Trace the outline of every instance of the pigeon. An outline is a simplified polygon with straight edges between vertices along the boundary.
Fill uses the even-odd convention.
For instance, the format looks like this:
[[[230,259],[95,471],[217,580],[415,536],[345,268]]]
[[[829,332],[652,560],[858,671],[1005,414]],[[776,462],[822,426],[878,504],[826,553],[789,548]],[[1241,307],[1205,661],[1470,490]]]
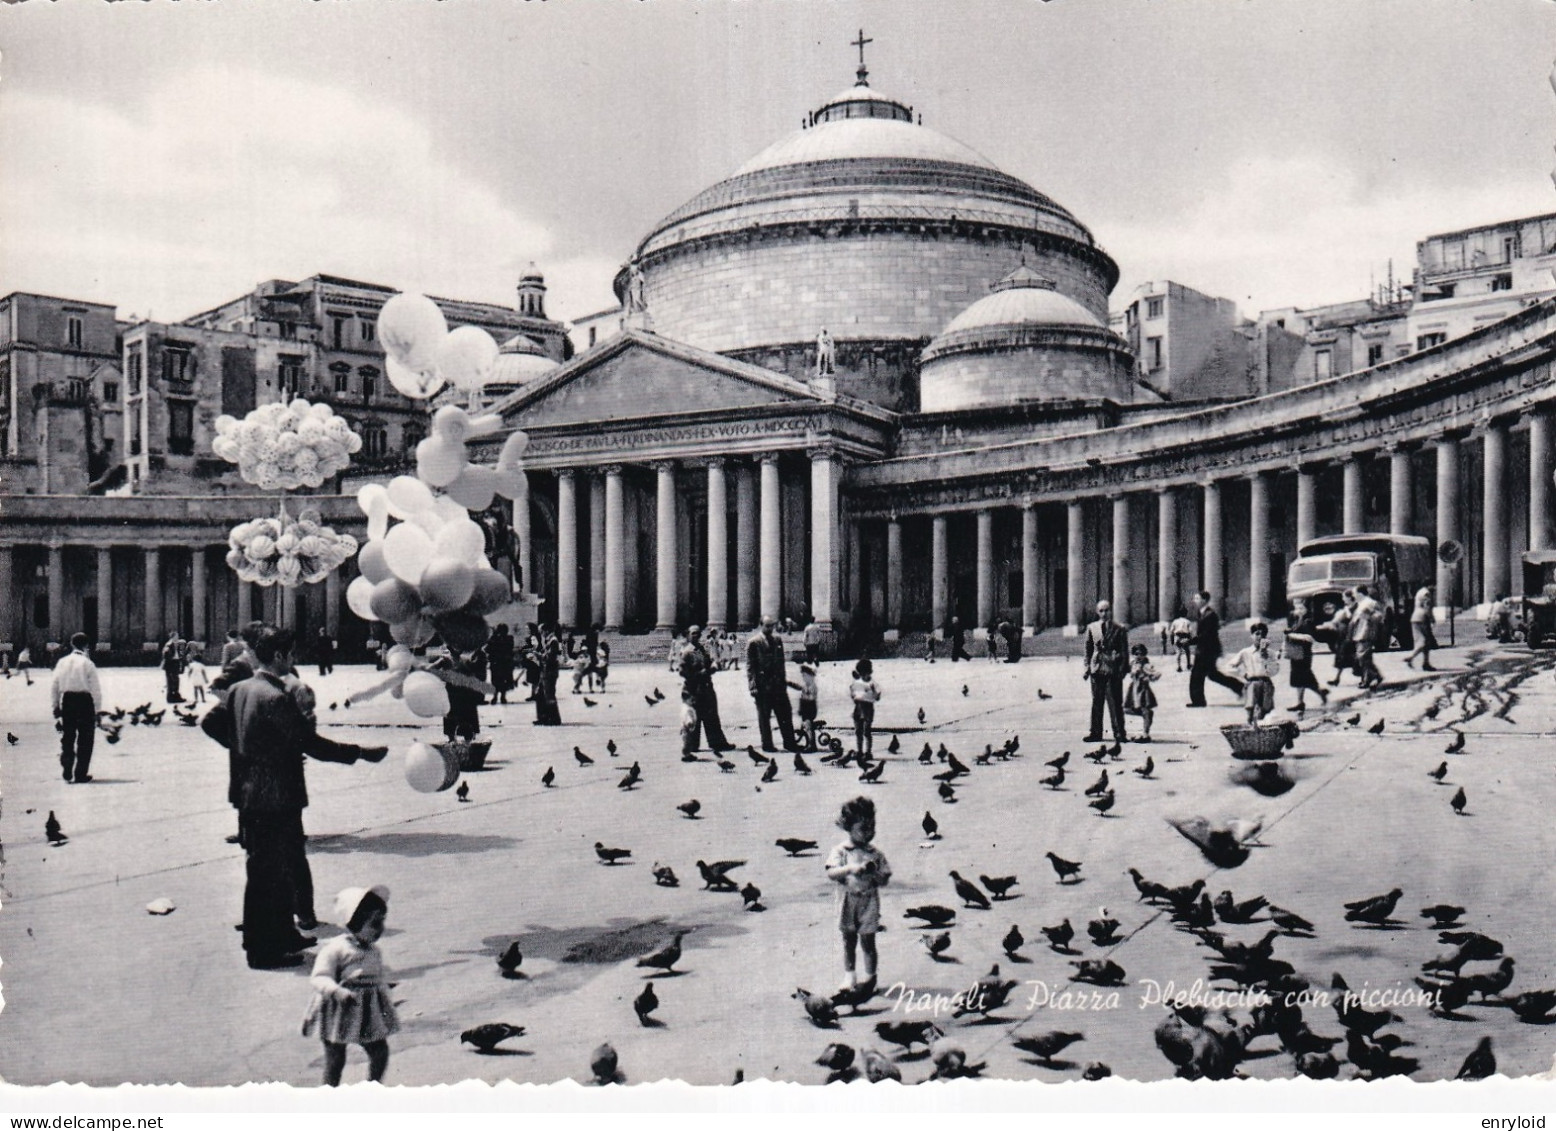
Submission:
[[[1456,814],[1462,816],[1467,804],[1467,795],[1461,785],[1450,800],[1450,804]]]
[[[1400,1020],[1395,1014],[1386,1010],[1370,1011],[1363,1008],[1349,997],[1350,987],[1338,972],[1332,976],[1330,998],[1338,1020],[1348,1033],[1370,1036],[1391,1022]]]
[[[760,781],[765,784],[770,783],[776,779],[778,770],[776,761],[769,761],[766,769],[761,776]]]
[[[1312,923],[1300,915],[1272,904],[1267,908],[1270,919],[1284,932],[1288,934],[1312,934],[1314,927]]]
[[[900,1069],[885,1056],[873,1048],[865,1048],[862,1053],[865,1076],[870,1083],[880,1083],[886,1080],[892,1080],[900,1083],[902,1079]]]
[[[1100,796],[1108,791],[1109,777],[1108,771],[1104,767],[1097,781],[1090,786],[1084,791],[1084,795],[1088,797],[1093,797]]]
[[[1074,930],[1067,917],[1060,925],[1049,927],[1040,927],[1040,931],[1048,940],[1051,948],[1060,951],[1069,951],[1069,944],[1074,936]]]
[[[954,883],[956,893],[963,901],[964,907],[969,907],[985,910],[990,909],[990,902],[988,898],[979,888],[963,878],[958,872],[953,870],[949,874]]]
[[[1495,1075],[1497,1071],[1496,1059],[1492,1050],[1492,1037],[1484,1035],[1465,1060],[1456,1075],[1455,1079],[1466,1080],[1483,1080]]]
[[[635,761],[626,774],[618,783],[618,789],[631,790],[642,781],[640,764]]]
[[[582,700],[586,708],[592,708],[598,706],[598,702],[586,696],[585,695]]]
[[[607,753],[612,757],[616,757],[618,753],[618,748],[613,739],[609,739],[606,745]]]
[[[503,1023],[486,1023],[461,1032],[460,1040],[461,1044],[471,1044],[480,1054],[491,1054],[502,1041],[521,1036],[525,1033],[524,1027]]]
[[[1495,970],[1489,973],[1472,975],[1465,979],[1470,989],[1479,994],[1483,1002],[1493,995],[1500,995],[1511,982],[1514,976],[1515,959],[1505,956]]]
[[[1430,771],[1428,775],[1440,784],[1444,782],[1448,772],[1448,766],[1445,760],[1434,770]]]
[[[1054,774],[1040,779],[1040,784],[1047,787],[1052,790],[1057,791],[1062,787],[1065,779],[1065,772],[1062,768],[1057,770]]]
[[[736,764],[725,759],[718,759],[716,764],[722,773],[732,773],[736,768]]]
[[[523,977],[519,970],[523,957],[518,941],[514,939],[498,958],[497,963],[503,977],[511,979]]]
[[[829,999],[815,995],[799,987],[791,997],[801,1002],[812,1024],[820,1028],[838,1028],[838,1016],[836,1008]]]
[[[909,908],[904,913],[904,918],[913,918],[921,920],[926,926],[933,928],[943,928],[949,924],[955,919],[956,913],[953,909],[939,905],[924,905],[917,907]]]
[[[601,862],[607,865],[615,865],[619,860],[629,858],[632,854],[630,849],[608,848],[600,842],[595,842],[594,848],[597,856]]]
[[[1015,979],[1008,980],[1001,977],[1000,966],[996,963],[984,977],[979,979],[953,1014],[959,1016],[968,1013],[977,1013],[986,1017],[1006,1004],[1011,994],[1020,983]]]
[[[793,768],[794,772],[801,775],[808,776],[812,773],[812,769],[800,752],[795,751],[793,761]]]
[[[1072,974],[1070,980],[1103,986],[1119,986],[1124,984],[1127,976],[1123,968],[1111,960],[1083,959],[1085,960],[1072,960],[1070,964],[1076,968],[1076,972]]]
[[[1508,1004],[1515,1015],[1522,1021],[1528,1023],[1543,1023],[1547,1021],[1552,1010],[1556,1008],[1556,990],[1544,989],[1522,993],[1509,1000]]]
[[[1375,735],[1379,735],[1383,733],[1385,728],[1385,719],[1379,718],[1376,722],[1367,728],[1369,733]]]
[[[1384,895],[1344,904],[1346,908],[1345,920],[1349,922],[1359,922],[1380,925],[1389,920],[1402,893],[1401,889],[1396,888]]]
[[[554,767],[549,766],[542,777],[541,782],[544,788],[551,788],[554,786],[555,776]]]
[[[1186,908],[1198,900],[1205,885],[1204,879],[1197,879],[1192,884],[1171,888],[1164,888],[1163,895],[1167,902],[1177,911]]]
[[[653,690],[653,697],[656,702],[662,702],[665,698],[664,693],[656,686]]]
[[[1148,755],[1143,765],[1139,767],[1133,768],[1132,772],[1144,779],[1150,779],[1153,775],[1155,766],[1152,756]]]
[[[1137,868],[1132,867],[1125,870],[1130,875],[1138,893],[1137,901],[1143,899],[1153,903],[1167,899],[1169,889],[1165,885],[1146,879]]]
[[[984,888],[988,890],[995,900],[1005,900],[1010,898],[1009,892],[1012,887],[1017,886],[1019,881],[1016,876],[992,877],[980,874],[979,879]]]
[[[1106,817],[1109,810],[1115,805],[1115,793],[1109,790],[1088,802],[1089,807],[1095,810],[1099,816]]]
[[[789,856],[794,857],[806,851],[818,848],[818,842],[796,838],[785,837],[777,840],[776,845],[784,850]]]
[[[1082,756],[1085,759],[1099,765],[1110,757],[1110,748],[1105,745],[1093,751],[1087,753]]]
[[[56,846],[65,843],[68,839],[56,817],[54,811],[50,810],[45,823],[45,836],[50,843]]]
[[[1180,908],[1175,908],[1172,914],[1174,919],[1183,926],[1192,930],[1202,930],[1213,926],[1217,920],[1209,895],[1201,894],[1198,899]]]
[[[955,803],[955,788],[948,782],[941,782],[938,788],[938,793],[942,800],[948,803]]]
[[[922,707],[917,710],[917,720],[921,726],[926,722],[926,715],[925,711]]]
[[[916,1021],[879,1021],[875,1026],[875,1031],[880,1038],[887,1043],[899,1046],[905,1051],[911,1051],[913,1044],[923,1044],[927,1047],[944,1035],[932,1020]]]
[[[461,782],[459,786],[456,790],[456,796],[459,802],[468,802],[470,790],[467,782]]]
[[[646,705],[651,708],[657,705],[659,701],[651,696],[645,695],[644,698]]]
[[[575,746],[573,749],[573,754],[577,763],[580,767],[592,765],[594,759],[583,753],[579,747]]]
[[[106,736],[106,741],[110,744],[116,744],[120,741],[122,726],[122,725],[112,727],[106,726],[102,727]]]
[[[1362,717],[1360,713],[1358,713],[1351,716],[1345,720],[1345,725],[1349,727],[1354,727],[1359,725]]]
[[[1465,912],[1466,908],[1447,904],[1440,904],[1422,908],[1420,914],[1423,919],[1434,919],[1433,927],[1440,930],[1454,926]]]
[[[1215,897],[1213,905],[1221,921],[1230,924],[1245,924],[1254,922],[1257,915],[1268,907],[1268,902],[1260,895],[1241,902],[1235,901],[1230,890],[1224,890]]]
[[[1039,687],[1036,692],[1037,698],[1041,701],[1051,700],[1054,697]]]
[[[1361,1031],[1347,1030],[1347,1056],[1366,1079],[1379,1079],[1397,1075],[1409,1075],[1419,1067],[1419,1062],[1412,1058],[1396,1057],[1388,1048],[1369,1040]]]
[[[1100,908],[1101,917],[1088,922],[1087,931],[1094,944],[1098,946],[1112,946],[1118,942],[1117,932],[1120,926],[1119,921],[1108,916],[1106,908]]]
[[[679,880],[670,866],[662,866],[656,863],[651,870],[657,886],[674,888],[679,886]]]
[[[687,932],[677,931],[670,942],[658,950],[640,958],[635,962],[638,968],[655,969],[670,972],[682,957],[682,940]]]
[[[1082,1079],[1088,1081],[1095,1081],[1107,1078],[1112,1076],[1112,1070],[1105,1062],[1089,1062],[1082,1071]]]
[[[1071,756],[1071,752],[1067,750],[1057,758],[1045,762],[1046,766],[1059,770],[1064,770]]]
[[[746,749],[746,753],[754,765],[761,766],[765,765],[773,760],[757,751],[754,746],[748,745]]]
[[[740,889],[740,894],[747,911],[760,911],[765,910],[761,903],[761,890],[753,883],[748,882],[745,886]]]
[[[918,756],[918,761],[920,765],[932,765],[934,757],[930,744],[926,743]]]
[[[1440,1017],[1459,1017],[1459,1011],[1468,1003],[1473,988],[1464,980],[1453,978],[1446,981],[1428,981],[1418,977],[1414,979],[1414,983],[1433,997],[1429,1007],[1432,1013]]]
[[[951,937],[948,931],[935,935],[925,934],[920,936],[922,942],[930,956],[937,961],[943,961],[942,956],[951,946]]]
[[[1018,925],[1013,925],[1002,940],[1002,946],[1007,956],[1012,959],[1016,959],[1016,953],[1027,942]]]
[[[847,1082],[857,1078],[858,1073],[853,1067],[855,1052],[851,1046],[839,1043],[828,1044],[815,1064],[830,1070],[826,1083]]]
[[[1075,877],[1082,867],[1081,862],[1076,862],[1065,859],[1050,851],[1045,853],[1053,868],[1061,884],[1067,883],[1071,877]]]
[[[1453,935],[1453,939],[1458,941],[1458,948],[1453,955],[1431,959],[1422,964],[1422,971],[1459,973],[1467,962],[1497,959],[1503,956],[1503,944],[1499,941],[1476,932],[1462,932]]]
[[[710,864],[698,859],[697,866],[704,881],[704,889],[731,892],[738,890],[736,885],[729,878],[727,873],[743,865],[745,861],[721,861]]]
[[[970,769],[957,758],[955,754],[947,751],[946,764],[955,776],[966,776],[970,774]]]
[[[938,823],[929,811],[926,810],[921,825],[927,838],[931,840],[936,840],[941,838]]]
[[[1060,1031],[1051,1031],[1040,1034],[1013,1038],[1012,1043],[1015,1047],[1042,1062],[1048,1063],[1067,1047],[1084,1039],[1084,1034],[1078,1032]]]
[[[618,1069],[619,1061],[617,1052],[610,1043],[605,1043],[594,1049],[590,1059],[590,1069],[593,1075],[592,1083],[600,1086],[625,1083],[625,1077]]]
[[[694,798],[677,806],[678,811],[681,811],[687,819],[697,819],[701,806],[700,801]]]
[[[858,780],[864,783],[871,784],[876,784],[880,782],[886,765],[885,761],[883,760],[877,762],[869,769],[860,774]]]
[[[1466,744],[1466,739],[1464,733],[1460,731],[1454,730],[1454,737],[1445,748],[1444,753],[1454,754],[1462,752]]]
[[[645,984],[643,990],[634,1000],[633,1007],[641,1026],[648,1027],[651,1023],[651,1014],[658,1008],[660,1003],[654,988],[654,984],[650,981]]]
[[[1205,817],[1197,817],[1185,820],[1168,820],[1182,836],[1195,844],[1207,861],[1220,868],[1235,868],[1247,860],[1250,850],[1242,843],[1257,832],[1257,827],[1245,838],[1238,837],[1229,825],[1213,827]]]
[[[934,1041],[930,1047],[930,1057],[935,1067],[928,1080],[945,1080],[978,1078],[987,1067],[987,1062],[968,1064],[965,1049],[943,1037]]]

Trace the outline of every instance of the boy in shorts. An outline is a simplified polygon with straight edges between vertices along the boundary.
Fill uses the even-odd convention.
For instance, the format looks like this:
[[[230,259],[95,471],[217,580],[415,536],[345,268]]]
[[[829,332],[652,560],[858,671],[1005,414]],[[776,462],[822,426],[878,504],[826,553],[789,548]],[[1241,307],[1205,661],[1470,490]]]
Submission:
[[[837,824],[849,837],[832,850],[825,863],[827,877],[843,887],[839,926],[843,936],[845,975],[840,991],[852,991],[858,984],[871,990],[876,986],[877,952],[875,937],[880,928],[880,904],[879,889],[889,883],[892,871],[884,855],[871,843],[875,834],[875,809],[873,801],[864,797],[857,797],[843,805]],[[862,948],[864,960],[863,981],[856,984],[856,952]]]

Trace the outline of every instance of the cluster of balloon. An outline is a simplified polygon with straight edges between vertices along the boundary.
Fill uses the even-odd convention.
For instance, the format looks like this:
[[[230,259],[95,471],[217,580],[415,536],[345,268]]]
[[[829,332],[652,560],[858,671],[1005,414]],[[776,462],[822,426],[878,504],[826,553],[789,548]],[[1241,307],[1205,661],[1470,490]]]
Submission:
[[[325,403],[312,404],[299,397],[287,403],[270,403],[254,409],[241,421],[225,413],[216,419],[212,451],[221,458],[238,466],[241,477],[265,490],[317,487],[349,465],[350,456],[361,449],[362,439]]]
[[[338,534],[330,527],[322,525],[318,511],[307,508],[294,520],[283,506],[278,517],[257,519],[237,525],[230,531],[227,563],[242,580],[265,586],[279,584],[290,587],[320,581],[357,552],[358,543],[351,535]]]
[[[415,401],[431,397],[447,384],[474,395],[481,390],[498,356],[500,348],[490,334],[478,327],[468,326],[449,331],[443,313],[434,301],[421,294],[399,293],[390,298],[381,309],[377,322],[377,337],[386,354],[386,373],[393,387]]]

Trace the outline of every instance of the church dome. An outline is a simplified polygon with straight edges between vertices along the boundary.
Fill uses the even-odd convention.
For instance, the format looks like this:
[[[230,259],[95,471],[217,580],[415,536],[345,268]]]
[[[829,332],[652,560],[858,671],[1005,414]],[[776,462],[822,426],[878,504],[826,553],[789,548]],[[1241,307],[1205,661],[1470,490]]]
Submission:
[[[559,363],[546,355],[542,346],[528,335],[518,334],[503,343],[486,384],[487,389],[510,391],[547,375],[559,367]]]

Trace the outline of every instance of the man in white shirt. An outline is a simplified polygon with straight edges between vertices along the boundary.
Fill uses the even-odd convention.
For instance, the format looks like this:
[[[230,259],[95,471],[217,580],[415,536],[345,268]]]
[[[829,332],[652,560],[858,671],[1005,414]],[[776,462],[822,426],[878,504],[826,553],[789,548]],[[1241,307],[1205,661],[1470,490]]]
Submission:
[[[95,739],[96,715],[102,696],[98,671],[87,653],[88,637],[79,631],[71,637],[72,652],[58,661],[54,668],[52,688],[53,714],[62,722],[61,761],[64,781],[84,784],[92,780],[89,769]]]

